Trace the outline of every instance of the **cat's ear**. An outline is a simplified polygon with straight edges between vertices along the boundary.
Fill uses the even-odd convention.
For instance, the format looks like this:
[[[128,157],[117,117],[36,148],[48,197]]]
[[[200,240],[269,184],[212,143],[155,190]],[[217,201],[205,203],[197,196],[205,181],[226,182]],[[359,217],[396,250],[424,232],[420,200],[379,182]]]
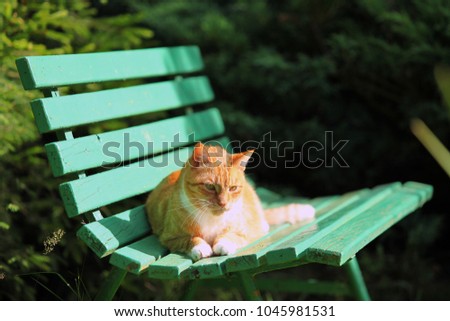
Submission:
[[[189,161],[190,165],[195,168],[204,167],[216,167],[221,165],[224,160],[223,160],[226,153],[222,148],[215,146],[205,145],[199,142],[195,145],[193,153]]]
[[[254,152],[256,150],[250,150],[240,153],[231,155],[232,161],[232,163],[233,167],[237,167],[243,171],[245,170],[249,160]]]
[[[191,157],[189,161],[189,164],[193,167],[199,167],[204,161],[204,149],[205,145],[200,142],[198,142],[195,146]]]

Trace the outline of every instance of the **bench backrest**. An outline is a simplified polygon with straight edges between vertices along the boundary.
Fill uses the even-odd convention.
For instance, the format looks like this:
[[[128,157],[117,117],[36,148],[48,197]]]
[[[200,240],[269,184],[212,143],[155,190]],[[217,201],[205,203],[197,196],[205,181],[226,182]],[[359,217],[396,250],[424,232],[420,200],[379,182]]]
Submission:
[[[208,78],[197,74],[204,68],[199,48],[192,46],[186,46],[85,54],[56,55],[18,58],[16,62],[24,88],[41,90],[45,97],[31,101],[31,107],[40,133],[56,132],[59,140],[45,145],[51,167],[55,177],[74,173],[79,176],[60,185],[60,191],[67,214],[71,217],[91,212],[90,218],[96,220],[95,224],[88,224],[89,233],[95,232],[95,244],[89,244],[99,256],[107,255],[120,246],[149,233],[149,228],[142,205],[103,219],[100,208],[152,190],[166,175],[182,166],[187,159],[195,142],[215,139],[224,142],[226,138],[221,138],[224,128],[218,109],[205,107],[214,97]],[[168,116],[166,111],[185,108],[185,113],[171,118],[165,117],[161,120],[106,132],[78,136],[77,128],[82,128],[79,132],[86,133],[86,125],[121,118],[147,114]],[[58,87],[112,81],[118,86],[112,89],[60,96]],[[122,88],[119,81],[143,78],[146,83]],[[199,108],[192,107],[199,104]]]

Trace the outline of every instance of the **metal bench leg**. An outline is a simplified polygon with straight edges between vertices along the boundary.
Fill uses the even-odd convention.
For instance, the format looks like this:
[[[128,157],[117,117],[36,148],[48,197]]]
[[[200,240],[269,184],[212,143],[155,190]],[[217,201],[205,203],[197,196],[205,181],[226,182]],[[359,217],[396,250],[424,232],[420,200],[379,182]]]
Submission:
[[[202,280],[192,280],[188,282],[185,292],[182,297],[181,300],[186,301],[192,301],[200,285],[201,281]]]
[[[103,301],[112,300],[112,299],[120,286],[121,283],[125,277],[128,271],[114,267],[113,267],[105,281],[105,282],[101,287],[95,298],[95,300]]]
[[[237,272],[237,276],[241,286],[244,292],[244,298],[248,300],[257,301],[262,299],[260,292],[256,287],[253,277],[253,276],[248,273],[242,272],[238,273]]]
[[[354,257],[348,261],[343,265],[347,273],[349,280],[351,289],[356,299],[365,301],[369,301],[370,297],[364,280],[358,263],[356,257]]]

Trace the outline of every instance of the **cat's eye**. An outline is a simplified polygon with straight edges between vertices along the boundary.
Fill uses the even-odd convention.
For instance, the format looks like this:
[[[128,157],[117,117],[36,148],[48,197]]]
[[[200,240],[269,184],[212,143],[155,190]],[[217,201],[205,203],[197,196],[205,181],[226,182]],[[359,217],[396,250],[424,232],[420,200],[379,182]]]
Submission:
[[[209,191],[215,191],[216,189],[214,184],[204,184],[205,189]]]
[[[238,190],[238,186],[230,186],[229,189],[230,192],[234,192]]]

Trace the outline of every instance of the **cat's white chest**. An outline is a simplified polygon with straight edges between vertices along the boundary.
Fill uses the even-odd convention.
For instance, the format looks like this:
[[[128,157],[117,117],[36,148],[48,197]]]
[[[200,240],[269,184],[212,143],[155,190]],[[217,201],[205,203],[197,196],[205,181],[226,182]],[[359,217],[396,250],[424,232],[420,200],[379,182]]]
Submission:
[[[242,200],[237,201],[239,202],[234,203],[231,209],[219,216],[216,216],[208,213],[201,216],[196,219],[196,221],[200,228],[204,240],[212,246],[213,246],[217,237],[218,236],[231,226],[237,224],[236,216],[240,215],[243,207]]]
[[[208,244],[212,245],[219,234],[223,232],[227,225],[227,221],[225,217],[221,216],[218,217],[211,214],[207,214],[197,217],[196,222],[200,228],[203,238]]]
[[[208,213],[204,213],[199,215],[198,210],[191,203],[186,194],[184,189],[182,189],[181,196],[181,204],[186,208],[197,224],[199,226],[202,237],[207,243],[213,246],[216,239],[223,231],[231,225],[236,223],[235,217],[242,212],[243,206],[242,200],[240,200],[233,205],[230,210],[226,212],[219,216]]]

